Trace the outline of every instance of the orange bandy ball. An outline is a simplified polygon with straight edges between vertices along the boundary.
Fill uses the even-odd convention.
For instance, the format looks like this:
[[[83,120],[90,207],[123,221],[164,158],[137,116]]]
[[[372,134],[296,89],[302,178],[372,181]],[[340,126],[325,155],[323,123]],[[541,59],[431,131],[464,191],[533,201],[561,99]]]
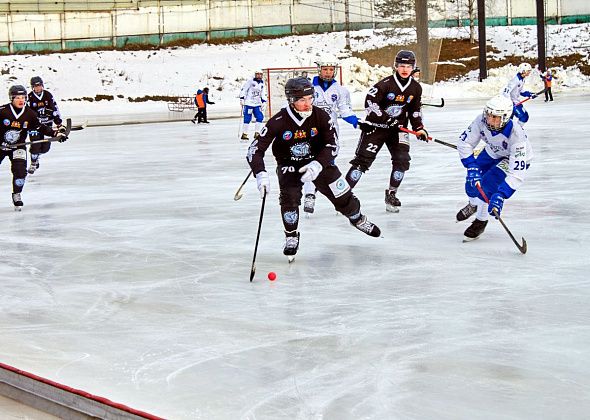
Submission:
[[[268,274],[268,278],[270,281],[274,281],[276,278],[276,273],[272,272],[269,272]]]

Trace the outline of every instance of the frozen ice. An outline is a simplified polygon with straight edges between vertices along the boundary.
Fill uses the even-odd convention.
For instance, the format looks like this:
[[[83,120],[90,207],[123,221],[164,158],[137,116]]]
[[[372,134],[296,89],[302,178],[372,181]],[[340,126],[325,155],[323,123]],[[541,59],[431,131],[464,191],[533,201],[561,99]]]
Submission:
[[[187,122],[124,126],[90,127],[72,134],[68,143],[54,144],[24,188],[22,213],[12,211],[8,158],[3,162],[0,189],[1,234],[0,361],[67,385],[171,419],[403,419],[582,418],[590,411],[590,298],[588,253],[590,202],[589,102],[585,96],[556,95],[556,102],[545,104],[541,98],[526,104],[532,118],[526,126],[536,154],[526,184],[506,203],[502,218],[517,238],[525,237],[530,250],[522,256],[499,224],[491,219],[485,234],[473,243],[461,243],[467,223],[455,223],[455,213],[467,203],[463,190],[464,172],[456,151],[439,144],[412,141],[412,165],[398,193],[402,206],[399,214],[386,213],[383,200],[391,166],[386,148],[355,189],[366,215],[381,228],[384,238],[371,238],[357,231],[319,195],[313,217],[300,219],[301,242],[296,261],[290,265],[282,254],[283,235],[279,212],[276,177],[271,175],[271,194],[267,201],[253,283],[249,277],[261,201],[253,177],[246,185],[242,199],[234,202],[233,195],[249,170],[245,158],[248,145],[238,141],[239,120],[226,119],[199,126]],[[424,110],[430,135],[453,143],[486,102],[472,100]],[[359,133],[341,121],[342,145],[337,164],[345,173]],[[277,281],[267,281],[268,271],[277,272]],[[269,172],[275,171],[271,157],[267,155]]]

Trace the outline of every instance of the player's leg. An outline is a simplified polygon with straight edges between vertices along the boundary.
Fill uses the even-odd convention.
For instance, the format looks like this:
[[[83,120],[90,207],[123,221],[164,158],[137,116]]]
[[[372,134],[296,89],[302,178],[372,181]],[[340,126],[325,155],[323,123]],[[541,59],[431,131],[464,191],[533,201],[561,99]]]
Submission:
[[[249,129],[249,125],[252,119],[253,111],[253,107],[251,106],[245,105],[244,108],[243,122],[242,129],[242,134],[240,138],[242,140],[248,140]]]
[[[380,236],[381,231],[376,225],[367,220],[367,217],[361,213],[359,200],[353,193],[346,179],[336,165],[325,167],[314,182],[319,192],[326,196],[334,206],[337,211],[347,217],[352,225],[368,235],[376,237]]]
[[[411,157],[409,153],[410,149],[409,138],[409,134],[404,132],[398,132],[398,139],[391,139],[386,142],[388,148],[391,156],[392,168],[390,175],[389,185],[385,192],[385,197],[386,211],[391,212],[399,212],[399,208],[401,203],[397,196],[397,191],[403,180],[405,172],[409,170]]]
[[[277,175],[280,189],[279,200],[281,215],[285,233],[285,243],[283,251],[284,255],[291,256],[295,255],[298,251],[300,234],[297,230],[299,219],[299,207],[301,203],[302,191],[302,184],[297,167],[290,165],[281,165],[277,167]]]
[[[255,130],[254,139],[258,139],[260,137],[260,133],[261,129],[262,129],[264,116],[261,110],[261,106],[258,106],[253,109],[253,114],[255,118],[256,123],[255,124]]]
[[[355,156],[350,162],[351,166],[346,175],[346,179],[350,187],[354,188],[359,181],[363,173],[367,171],[371,166],[389,134],[388,130],[376,129],[375,130],[361,133],[355,154]]]
[[[12,200],[16,211],[20,211],[23,205],[21,194],[24,186],[27,173],[26,162],[27,164],[27,153],[25,149],[15,149],[9,157],[11,161],[12,182],[13,186]]]

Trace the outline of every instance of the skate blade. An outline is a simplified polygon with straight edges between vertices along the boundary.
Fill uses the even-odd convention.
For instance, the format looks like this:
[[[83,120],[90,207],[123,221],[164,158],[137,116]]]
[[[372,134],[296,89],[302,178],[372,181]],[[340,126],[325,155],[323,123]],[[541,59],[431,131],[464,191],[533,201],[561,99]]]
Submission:
[[[480,236],[479,236],[475,238],[464,237],[463,242],[463,243],[470,242],[474,241],[480,238]]]
[[[295,256],[288,256],[287,259],[288,257],[288,262],[289,264],[293,262],[295,260]]]
[[[15,212],[20,212],[22,211],[22,207],[20,206],[15,206],[14,209]]]
[[[391,206],[386,206],[386,212],[395,213],[399,213],[399,207]]]

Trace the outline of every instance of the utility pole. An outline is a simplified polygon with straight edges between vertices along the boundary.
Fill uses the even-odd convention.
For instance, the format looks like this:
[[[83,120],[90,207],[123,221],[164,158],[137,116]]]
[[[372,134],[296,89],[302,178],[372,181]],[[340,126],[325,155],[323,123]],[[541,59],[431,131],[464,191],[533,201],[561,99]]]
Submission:
[[[416,25],[418,50],[418,64],[421,70],[420,78],[428,83],[433,83],[434,81],[430,79],[430,69],[429,46],[428,21],[428,0],[416,0],[415,3]]]
[[[485,0],[478,0],[478,16],[479,58],[479,81],[482,81],[487,78],[487,68],[486,35],[485,12]]]
[[[345,45],[346,50],[350,51],[351,50],[350,39],[350,15],[349,4],[349,0],[345,0],[345,22],[346,42],[346,47]]]
[[[544,4],[544,0],[536,0],[537,20],[537,32],[538,54],[538,66],[540,71],[542,72],[546,70],[546,48],[545,19]]]

